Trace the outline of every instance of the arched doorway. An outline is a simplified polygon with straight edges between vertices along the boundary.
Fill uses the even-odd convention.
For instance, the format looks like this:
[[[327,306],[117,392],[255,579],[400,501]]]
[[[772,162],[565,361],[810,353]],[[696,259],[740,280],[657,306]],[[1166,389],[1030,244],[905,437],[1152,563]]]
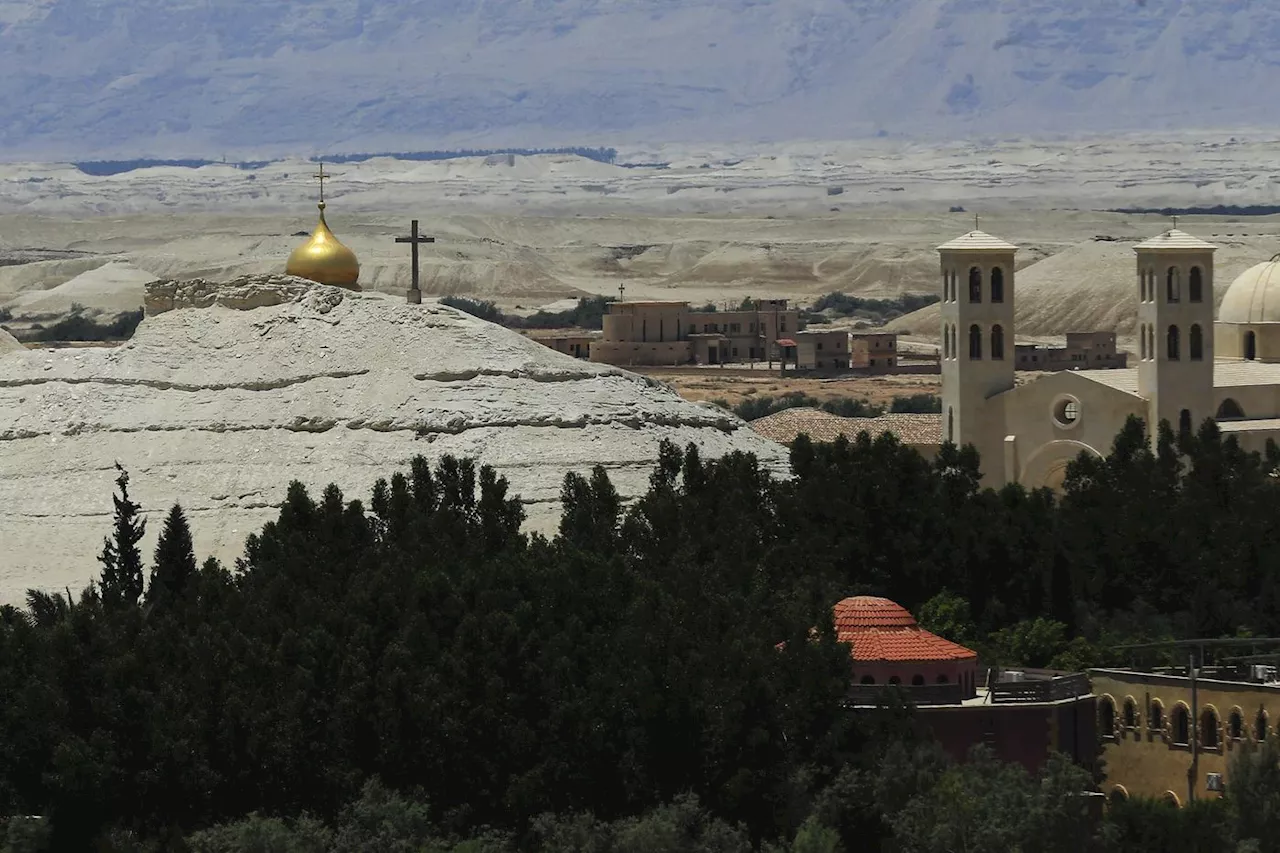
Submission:
[[[1225,398],[1218,408],[1215,417],[1220,420],[1224,419],[1243,418],[1246,416],[1241,406],[1233,398]]]

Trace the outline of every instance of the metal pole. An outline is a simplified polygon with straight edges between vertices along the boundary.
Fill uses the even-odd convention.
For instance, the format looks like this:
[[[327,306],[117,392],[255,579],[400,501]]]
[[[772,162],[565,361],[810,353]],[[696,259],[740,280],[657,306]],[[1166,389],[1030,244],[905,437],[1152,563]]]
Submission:
[[[1189,655],[1189,675],[1191,699],[1191,749],[1192,755],[1191,762],[1188,772],[1188,801],[1193,802],[1196,798],[1196,785],[1198,774],[1199,739],[1198,726],[1198,699],[1196,661],[1194,649]]]

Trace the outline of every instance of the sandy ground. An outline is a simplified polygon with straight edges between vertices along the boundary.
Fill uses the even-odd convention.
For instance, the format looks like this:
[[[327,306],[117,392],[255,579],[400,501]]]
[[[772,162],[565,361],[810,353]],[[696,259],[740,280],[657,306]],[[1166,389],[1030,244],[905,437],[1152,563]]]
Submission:
[[[425,163],[380,159],[334,167],[328,221],[360,258],[365,289],[402,293],[410,279],[407,249],[395,243],[413,216],[437,242],[422,248],[423,287],[428,295],[461,294],[494,300],[508,310],[526,310],[588,294],[735,304],[746,296],[783,296],[804,302],[832,290],[875,297],[938,290],[936,245],[973,228],[976,213],[982,229],[1018,244],[1018,334],[1033,337],[1097,328],[1130,333],[1134,291],[1131,244],[1168,228],[1169,217],[1106,212],[1124,207],[1275,204],[1274,141],[1266,135],[1221,133],[1147,138],[969,141],[929,146],[888,140],[660,151],[663,168],[624,168],[566,156],[471,158]],[[130,300],[146,277],[228,279],[245,274],[280,271],[290,251],[315,224],[313,163],[285,160],[254,171],[219,165],[196,169],[158,167],[105,177],[92,177],[67,164],[0,163],[0,306],[18,313],[77,302],[110,311]],[[1278,217],[1186,216],[1180,227],[1220,244],[1216,290],[1221,293],[1237,273],[1280,249]],[[928,310],[895,325],[895,329],[936,336],[936,311]]]
[[[854,376],[827,379],[797,378],[778,375],[777,371],[747,371],[713,368],[693,370],[662,368],[629,368],[667,384],[688,401],[725,401],[732,407],[751,397],[778,396],[793,392],[801,392],[820,400],[848,398],[864,398],[875,403],[889,404],[894,397],[925,393],[939,394],[941,390],[941,375]]]

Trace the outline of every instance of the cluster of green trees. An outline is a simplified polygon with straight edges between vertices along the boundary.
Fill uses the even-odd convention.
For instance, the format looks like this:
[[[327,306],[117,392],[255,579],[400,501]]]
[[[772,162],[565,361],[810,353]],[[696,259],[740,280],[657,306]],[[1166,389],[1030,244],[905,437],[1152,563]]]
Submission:
[[[731,411],[744,420],[750,421],[791,408],[802,407],[815,408],[843,417],[876,417],[887,412],[900,413],[941,413],[941,399],[937,395],[926,393],[895,396],[888,405],[873,403],[865,398],[841,397],[821,400],[799,391],[773,395],[752,395],[733,405],[722,399],[714,400],[716,404]]]
[[[10,838],[55,849],[342,850],[369,825],[402,835],[404,850],[857,850],[889,842],[904,850],[1078,850],[1082,831],[1133,839],[1167,818],[1135,811],[1126,824],[1082,821],[1084,772],[1055,760],[1035,779],[984,756],[953,766],[920,738],[907,708],[854,716],[841,711],[848,652],[832,635],[830,604],[847,594],[877,593],[1020,655],[1049,635],[1086,666],[1121,639],[1280,633],[1275,580],[1278,451],[1246,455],[1211,424],[1178,440],[1166,428],[1152,451],[1139,421],[1128,423],[1109,458],[1073,463],[1062,498],[1018,486],[981,490],[976,453],[948,446],[931,462],[887,436],[792,448],[793,479],[774,480],[745,454],[708,462],[696,452],[664,445],[647,493],[625,508],[603,470],[565,478],[561,527],[553,538],[522,532],[523,506],[493,471],[447,457],[433,467],[421,458],[375,487],[367,502],[348,500],[332,485],[317,497],[295,482],[276,519],[252,536],[234,568],[196,559],[182,509],[170,510],[152,560],[141,555],[142,517],[122,474],[98,582],[74,597],[39,591],[0,608],[0,815],[41,815],[9,821]],[[1263,803],[1276,772],[1274,758],[1257,773]],[[1224,816],[1234,838],[1256,838]]]
[[[538,311],[526,317],[503,313],[493,301],[478,300],[460,296],[445,296],[440,298],[441,303],[458,309],[487,321],[515,329],[539,329],[578,328],[600,330],[603,324],[602,319],[612,298],[603,296],[580,298],[577,305],[569,310],[557,312]]]
[[[102,319],[83,310],[75,310],[68,316],[48,326],[37,324],[32,326],[31,332],[25,339],[45,342],[52,341],[117,341],[130,339],[145,316],[142,308],[132,311],[122,312],[109,319]]]
[[[935,293],[921,294],[906,293],[894,298],[871,298],[851,296],[841,292],[833,292],[819,298],[810,308],[802,312],[801,320],[816,322],[822,322],[834,317],[854,317],[868,321],[871,325],[882,325],[898,317],[940,301],[940,295]]]

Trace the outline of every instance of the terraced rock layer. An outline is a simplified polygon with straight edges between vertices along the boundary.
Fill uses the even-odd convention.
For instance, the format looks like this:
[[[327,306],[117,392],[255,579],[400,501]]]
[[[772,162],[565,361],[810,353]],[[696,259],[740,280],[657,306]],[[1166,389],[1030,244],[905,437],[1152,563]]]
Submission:
[[[531,528],[554,528],[563,475],[603,463],[625,497],[643,493],[661,440],[693,443],[712,458],[737,449],[753,452],[772,470],[785,470],[785,452],[719,410],[685,402],[663,385],[618,369],[568,358],[507,330],[438,304],[410,305],[380,294],[355,294],[282,276],[252,276],[228,283],[160,282],[147,286],[148,316],[131,342],[114,349],[16,351],[0,354],[0,601],[16,600],[28,586],[77,589],[97,574],[95,556],[109,527],[115,461],[130,470],[132,491],[152,519],[146,548],[152,547],[162,513],[177,500],[189,511],[199,555],[233,560],[241,552],[245,536],[273,517],[289,481],[296,478],[316,490],[334,481],[351,497],[365,497],[374,480],[403,467],[415,454],[471,456],[498,468],[525,502]]]

